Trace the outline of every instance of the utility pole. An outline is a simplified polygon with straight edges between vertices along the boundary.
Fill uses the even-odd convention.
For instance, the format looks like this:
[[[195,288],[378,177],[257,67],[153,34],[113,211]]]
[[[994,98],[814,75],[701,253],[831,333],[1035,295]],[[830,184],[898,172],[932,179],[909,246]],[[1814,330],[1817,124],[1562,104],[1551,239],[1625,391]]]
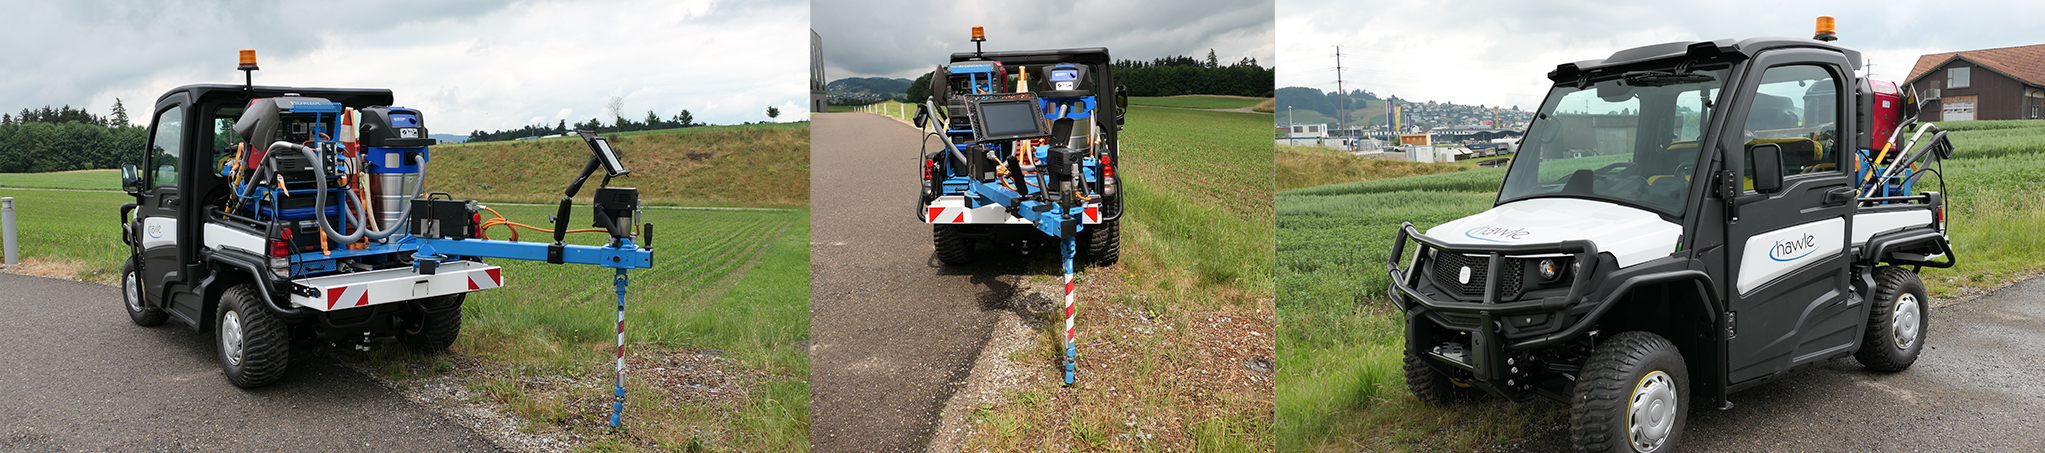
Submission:
[[[1342,54],[1339,46],[1335,46],[1336,68],[1338,78],[1337,82],[1338,86],[1338,130],[1346,130],[1346,116],[1347,112],[1346,105],[1346,91],[1343,87],[1343,67],[1341,61]]]

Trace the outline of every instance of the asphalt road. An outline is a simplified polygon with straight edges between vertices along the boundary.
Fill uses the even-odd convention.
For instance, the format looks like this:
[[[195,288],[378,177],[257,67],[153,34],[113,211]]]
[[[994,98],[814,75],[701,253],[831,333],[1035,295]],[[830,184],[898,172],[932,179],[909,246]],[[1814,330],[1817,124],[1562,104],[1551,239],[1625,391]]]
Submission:
[[[1683,451],[1782,452],[1850,452],[2045,451],[2045,353],[2045,278],[2034,278],[1963,303],[1932,310],[1926,348],[1911,369],[1893,374],[1867,370],[1850,358],[1835,360],[1764,386],[1732,394],[1733,410],[1692,409],[1681,447]],[[1566,427],[1558,426],[1543,433],[1519,451],[1538,452],[1568,451]]]
[[[124,312],[117,287],[0,273],[0,365],[0,447],[1,452],[75,451],[168,451],[172,452],[351,451],[463,452],[500,450],[487,439],[328,359],[295,350],[288,376],[276,385],[245,391],[227,383],[217,362],[212,336],[196,333],[174,320],[150,329],[134,325]]]
[[[995,311],[1003,308],[1025,266],[1014,250],[981,245],[972,266],[945,269],[935,260],[929,227],[914,216],[919,177],[914,166],[921,135],[912,127],[878,115],[855,113],[812,114],[812,247],[811,354],[812,406],[811,442],[816,453],[924,451],[937,426],[943,404],[962,385],[992,329]]]

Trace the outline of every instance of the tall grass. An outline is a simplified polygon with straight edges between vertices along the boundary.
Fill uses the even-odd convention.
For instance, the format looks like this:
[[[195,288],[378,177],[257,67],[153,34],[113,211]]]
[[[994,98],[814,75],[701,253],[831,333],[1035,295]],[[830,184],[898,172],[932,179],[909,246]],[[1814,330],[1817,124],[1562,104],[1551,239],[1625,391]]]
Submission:
[[[1342,183],[1420,175],[1474,170],[1479,168],[1474,160],[1445,163],[1423,163],[1352,156],[1346,152],[1321,147],[1303,146],[1280,146],[1276,157],[1277,173],[1277,190],[1284,191]]]

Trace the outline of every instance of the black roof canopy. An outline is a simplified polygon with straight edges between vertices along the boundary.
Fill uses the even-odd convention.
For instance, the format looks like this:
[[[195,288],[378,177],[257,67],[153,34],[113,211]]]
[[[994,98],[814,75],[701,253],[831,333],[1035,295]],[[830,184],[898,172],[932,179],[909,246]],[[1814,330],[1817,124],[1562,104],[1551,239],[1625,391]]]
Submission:
[[[1743,40],[1721,39],[1709,41],[1682,41],[1657,44],[1621,50],[1602,60],[1586,60],[1559,65],[1547,75],[1551,81],[1560,82],[1574,80],[1587,73],[1632,66],[1651,66],[1673,60],[1699,60],[1717,57],[1729,57],[1735,61],[1751,58],[1763,51],[1784,48],[1812,48],[1829,50],[1845,54],[1854,71],[1860,69],[1862,62],[1860,51],[1826,42],[1803,38],[1775,37],[1758,37]]]
[[[248,92],[248,99],[279,97],[287,94],[323,98],[353,108],[393,104],[394,96],[389,89],[375,88],[336,88],[256,86]],[[188,93],[196,101],[205,101],[227,96],[240,97],[244,95],[244,86],[227,84],[196,84],[176,87],[158,98],[159,103],[179,93]]]
[[[1102,47],[1024,51],[964,52],[953,53],[950,60],[955,63],[973,61],[998,61],[1014,64],[1031,64],[1076,63],[1106,65],[1112,63],[1107,49]]]

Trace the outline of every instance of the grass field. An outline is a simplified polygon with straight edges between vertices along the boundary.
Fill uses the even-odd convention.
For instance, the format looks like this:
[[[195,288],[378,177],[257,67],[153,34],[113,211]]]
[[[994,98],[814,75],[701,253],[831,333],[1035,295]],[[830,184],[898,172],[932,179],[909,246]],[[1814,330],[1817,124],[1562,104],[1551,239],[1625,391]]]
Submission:
[[[1270,100],[1266,98],[1209,95],[1183,95],[1179,96],[1147,97],[1129,97],[1130,106],[1144,106],[1227,110],[1253,107]]]
[[[912,120],[917,110],[918,105],[890,100],[878,103],[854,107],[848,111],[872,113],[895,117],[907,121]]]
[[[1385,297],[1388,244],[1400,222],[1410,221],[1422,229],[1490,208],[1503,169],[1484,169],[1326,185],[1277,194],[1277,287],[1280,318],[1277,439],[1282,451],[1391,451],[1470,450],[1523,436],[1530,427],[1553,425],[1566,419],[1566,407],[1549,402],[1518,405],[1492,400],[1445,409],[1419,404],[1405,389],[1401,369],[1402,325]],[[2045,121],[1951,123],[1957,158],[1945,164],[1950,232],[1961,265],[1951,270],[1924,269],[1924,279],[1935,298],[1948,299],[2003,285],[2045,270],[2045,232],[2035,226],[2045,223]]]
[[[1037,345],[1022,352],[1018,362],[1046,364],[1029,370],[1035,374],[1002,402],[975,410],[976,429],[965,444],[968,451],[1257,451],[1271,448],[1271,375],[1246,369],[1245,361],[1271,358],[1272,305],[1271,254],[1271,149],[1261,133],[1268,124],[1268,115],[1136,107],[1129,112],[1118,173],[1126,178],[1127,213],[1122,222],[1124,244],[1121,265],[1084,271],[1078,287],[1082,294],[1107,294],[1105,302],[1090,297],[1078,307],[1081,362],[1086,368],[1075,388],[1062,387],[1051,366],[1062,351],[1056,327],[1044,327]],[[1046,285],[1058,275],[1056,260],[1043,260],[1031,279]]]

